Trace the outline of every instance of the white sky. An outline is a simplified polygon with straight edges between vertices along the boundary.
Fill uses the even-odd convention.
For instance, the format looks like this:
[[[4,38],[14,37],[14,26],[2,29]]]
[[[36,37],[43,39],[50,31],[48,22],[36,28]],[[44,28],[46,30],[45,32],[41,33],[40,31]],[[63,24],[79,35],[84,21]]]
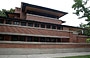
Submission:
[[[73,0],[0,0],[0,10],[3,9],[7,9],[7,10],[11,8],[20,7],[21,6],[21,2],[25,2],[31,4],[37,5],[50,8],[53,9],[55,9],[61,11],[68,12],[68,14],[60,18],[60,20],[66,21],[67,22],[63,24],[65,25],[74,26],[79,26],[80,23],[86,23],[84,19],[78,19],[78,18],[74,13],[73,15],[74,10],[71,8],[74,3]],[[88,4],[89,2],[90,2],[89,0]],[[90,4],[89,4],[89,5],[90,5]]]

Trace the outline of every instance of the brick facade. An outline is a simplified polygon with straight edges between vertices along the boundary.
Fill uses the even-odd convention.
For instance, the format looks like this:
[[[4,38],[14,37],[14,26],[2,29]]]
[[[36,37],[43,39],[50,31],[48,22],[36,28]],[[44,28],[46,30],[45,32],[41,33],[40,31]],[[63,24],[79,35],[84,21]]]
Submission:
[[[0,44],[0,48],[90,48],[90,44],[82,44],[84,43],[80,44],[81,43],[75,44],[76,43],[72,44],[74,43],[61,44],[63,43],[59,44],[20,44],[16,43],[18,44]]]
[[[47,8],[39,6],[29,4],[25,3],[22,3],[21,6],[21,8],[16,7],[15,12],[16,13],[7,13],[7,17],[0,17],[0,41],[12,41],[10,42],[14,41],[18,42],[19,41],[23,42],[22,44],[16,43],[11,43],[13,44],[7,43],[0,43],[0,48],[85,48],[83,47],[88,48],[90,48],[90,44],[80,44],[82,43],[86,43],[86,39],[89,37],[83,35],[79,35],[78,31],[81,30],[82,30],[82,28],[70,26],[64,25],[61,24],[66,22],[58,19],[68,13],[60,11]],[[53,44],[24,44],[24,42],[31,42],[42,43],[42,42],[46,43],[50,42],[51,43],[55,43]],[[67,44],[57,44],[59,43],[69,43]],[[77,44],[69,44],[71,43],[79,43]]]

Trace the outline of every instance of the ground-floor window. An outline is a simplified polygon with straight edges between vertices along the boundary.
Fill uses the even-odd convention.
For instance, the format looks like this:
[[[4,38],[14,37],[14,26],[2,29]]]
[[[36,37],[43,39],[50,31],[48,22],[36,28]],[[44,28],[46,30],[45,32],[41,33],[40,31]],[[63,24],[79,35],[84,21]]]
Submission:
[[[12,21],[10,20],[6,20],[6,24],[12,24]]]
[[[3,41],[4,40],[4,36],[2,35],[0,35],[0,41]]]
[[[46,38],[45,41],[47,42],[51,42],[51,39],[50,38]]]
[[[69,42],[69,38],[62,38],[62,42]]]
[[[35,37],[34,36],[16,36],[16,35],[11,36],[9,35],[9,37],[8,38],[6,38],[6,35],[0,35],[0,41],[4,40],[4,36],[6,39],[9,39],[8,41],[25,41],[25,42],[69,42],[69,38]],[[8,35],[7,35],[8,36]],[[10,39],[9,38],[10,38]]]
[[[40,37],[40,42],[45,42],[45,37]]]
[[[33,38],[32,40],[32,37],[27,37],[27,41],[30,42],[32,42]]]
[[[4,22],[4,20],[2,19],[0,19],[0,24],[3,24]]]
[[[39,37],[33,37],[33,42],[39,42]]]
[[[19,41],[25,41],[26,39],[26,37],[24,36],[20,36],[19,39]]]
[[[51,42],[56,42],[56,40],[57,39],[53,38],[52,37]]]
[[[18,36],[11,36],[11,41],[19,41]]]

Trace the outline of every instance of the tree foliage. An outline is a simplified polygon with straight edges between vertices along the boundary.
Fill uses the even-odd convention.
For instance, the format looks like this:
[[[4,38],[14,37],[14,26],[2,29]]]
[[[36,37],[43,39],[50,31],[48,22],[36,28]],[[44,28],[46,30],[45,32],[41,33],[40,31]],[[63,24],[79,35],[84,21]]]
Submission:
[[[82,29],[83,27],[83,34],[89,36],[90,36],[90,25],[85,24],[81,23],[80,26]],[[82,32],[81,30],[80,32]]]
[[[0,10],[0,16],[6,17],[5,11],[6,12],[8,12],[13,13],[14,11],[14,9],[10,8],[12,9],[8,10],[4,9]]]
[[[85,28],[83,31],[84,34],[88,36],[90,36],[90,7],[88,7],[90,6],[86,7],[88,0],[74,0],[75,3],[72,5],[72,8],[75,10],[74,15],[75,13],[78,17],[79,15],[79,19],[84,18],[86,18],[86,21],[89,23],[85,24],[81,24],[80,27]]]
[[[90,38],[87,38],[86,42],[89,43],[90,43]]]
[[[87,23],[90,24],[90,7],[86,7],[88,0],[82,1],[84,0],[74,0],[75,4],[74,3],[72,7],[76,12],[73,14],[77,14],[75,15],[80,16],[80,13],[82,13],[82,16],[78,18],[88,18],[85,20],[89,22]]]

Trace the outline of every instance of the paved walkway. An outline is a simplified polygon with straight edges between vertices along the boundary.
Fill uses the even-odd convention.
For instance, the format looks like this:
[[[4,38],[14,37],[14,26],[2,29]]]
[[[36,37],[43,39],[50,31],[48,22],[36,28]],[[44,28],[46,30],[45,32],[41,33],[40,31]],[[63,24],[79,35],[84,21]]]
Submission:
[[[0,55],[0,58],[48,58],[61,57],[72,56],[85,55],[90,55],[90,52],[79,52],[77,53],[62,53],[50,54],[39,54],[27,55]]]

